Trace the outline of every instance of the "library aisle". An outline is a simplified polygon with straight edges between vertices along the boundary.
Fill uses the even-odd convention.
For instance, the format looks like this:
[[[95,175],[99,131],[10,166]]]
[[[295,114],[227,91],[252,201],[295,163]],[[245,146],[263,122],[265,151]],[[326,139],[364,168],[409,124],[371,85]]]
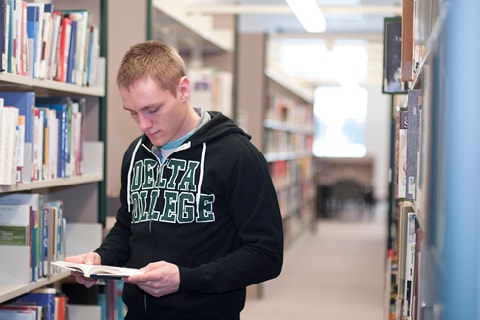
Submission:
[[[286,253],[284,267],[282,273],[278,278],[264,284],[264,298],[259,300],[248,299],[244,310],[241,315],[241,320],[289,320],[293,319],[304,320],[382,320],[384,316],[384,295],[386,238],[387,234],[386,226],[387,206],[379,204],[373,212],[373,218],[354,217],[355,213],[350,211],[336,218],[319,220],[316,231],[302,235]]]

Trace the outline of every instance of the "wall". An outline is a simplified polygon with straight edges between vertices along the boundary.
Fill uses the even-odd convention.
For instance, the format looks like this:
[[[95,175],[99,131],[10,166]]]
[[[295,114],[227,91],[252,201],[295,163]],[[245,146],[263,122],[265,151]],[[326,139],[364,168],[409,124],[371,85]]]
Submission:
[[[128,112],[124,111],[122,107],[122,102],[119,95],[115,80],[117,70],[123,55],[131,45],[146,40],[146,5],[147,1],[136,1],[134,6],[131,1],[125,0],[116,0],[110,2],[108,10],[108,28],[109,32],[108,41],[108,60],[107,109],[107,126],[106,183],[106,187],[107,199],[118,198],[120,190],[120,174],[121,162],[124,152],[132,140],[141,134],[135,123],[131,118]],[[115,214],[116,207],[107,203],[107,215]]]

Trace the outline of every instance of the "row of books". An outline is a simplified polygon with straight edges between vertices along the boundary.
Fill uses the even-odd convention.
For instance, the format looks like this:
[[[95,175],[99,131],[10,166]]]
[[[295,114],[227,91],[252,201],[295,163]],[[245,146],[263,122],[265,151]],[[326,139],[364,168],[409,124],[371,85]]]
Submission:
[[[309,181],[313,175],[313,170],[312,159],[308,157],[299,158],[292,160],[282,160],[270,162],[269,165],[270,173],[274,184],[277,189],[281,189],[290,185],[295,184],[300,184],[305,181]]]
[[[299,99],[295,99],[274,88],[270,88],[267,94],[265,114],[265,118],[271,120],[289,124],[298,127],[305,128],[306,125],[311,129],[313,125],[313,113],[312,104],[306,103]]]
[[[67,315],[67,304],[68,298],[55,288],[41,288],[26,294],[0,305],[0,319],[23,320],[64,320],[69,319]]]
[[[310,134],[306,134],[298,132],[292,131],[277,130],[267,127],[265,130],[265,143],[264,152],[267,153],[292,152],[311,152],[313,143],[313,136]]]
[[[90,291],[90,295],[97,298],[94,304],[81,301],[86,299],[78,299],[78,294],[72,294],[71,289],[63,291],[64,285],[59,288],[54,288],[46,287],[38,289],[10,300],[0,305],[0,319],[19,320],[79,320],[84,319],[97,320],[123,320],[126,314],[126,308],[122,300],[122,295],[123,281],[119,280],[112,280],[103,285],[97,287],[103,289],[96,294]],[[81,290],[81,294],[87,294]]]
[[[13,193],[0,196],[0,246],[16,246],[29,247],[30,256],[29,259],[30,263],[29,270],[30,277],[29,281],[34,282],[42,278],[50,276],[58,271],[49,263],[64,258],[65,252],[66,223],[63,214],[63,202],[59,200],[55,200],[47,201],[42,195],[35,193]],[[17,266],[20,268],[25,268],[25,266]]]
[[[407,108],[399,111],[398,138],[398,151],[397,190],[397,198],[411,200],[416,200],[416,186],[418,181],[417,176],[421,176],[420,170],[422,166],[418,166],[421,160],[420,146],[421,142],[420,138],[421,136],[422,98],[422,93],[420,89],[410,89],[407,94]]]
[[[92,24],[89,10],[54,10],[54,5],[50,3],[31,3],[20,0],[0,0],[0,55],[1,61],[0,66],[2,71],[9,73],[41,79],[53,80],[76,84],[81,86],[94,85],[96,80],[96,71],[99,54],[99,32],[98,27]]]
[[[418,287],[420,272],[421,241],[423,229],[421,227],[421,215],[419,211],[419,205],[417,201],[420,197],[417,192],[421,191],[417,187],[422,177],[422,115],[423,111],[422,98],[422,91],[418,89],[410,89],[402,100],[393,120],[395,124],[395,158],[394,195],[396,205],[392,208],[390,230],[391,238],[389,259],[395,270],[389,270],[391,279],[389,285],[390,296],[389,303],[389,319],[396,320],[419,320]]]
[[[85,130],[85,98],[74,99],[67,97],[36,97],[34,92],[0,92],[0,185],[9,185],[77,176],[83,174],[83,154]]]
[[[397,247],[390,250],[389,257],[390,261],[394,263],[395,269],[387,270],[391,276],[394,275],[388,283],[390,294],[389,319],[396,320],[419,320],[418,285],[421,273],[419,259],[420,261],[421,249],[422,230],[418,225],[416,214],[409,201],[403,201],[399,206],[399,218],[397,228]]]

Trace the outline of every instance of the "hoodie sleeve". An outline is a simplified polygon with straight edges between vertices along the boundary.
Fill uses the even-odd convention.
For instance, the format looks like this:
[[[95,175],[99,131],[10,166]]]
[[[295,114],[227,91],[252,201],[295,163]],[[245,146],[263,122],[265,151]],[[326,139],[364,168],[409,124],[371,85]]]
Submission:
[[[208,293],[233,290],[277,277],[280,273],[283,261],[283,239],[282,220],[275,189],[273,185],[267,164],[263,155],[245,139],[240,139],[241,150],[238,154],[238,161],[228,178],[230,182],[228,188],[229,200],[228,209],[232,215],[237,228],[240,246],[229,254],[214,261],[192,268],[180,267],[180,291],[188,291],[195,290]]]

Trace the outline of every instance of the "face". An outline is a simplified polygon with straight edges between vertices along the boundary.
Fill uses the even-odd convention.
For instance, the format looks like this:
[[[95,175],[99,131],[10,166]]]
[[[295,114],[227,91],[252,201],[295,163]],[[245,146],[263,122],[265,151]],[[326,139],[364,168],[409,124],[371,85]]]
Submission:
[[[189,107],[188,103],[189,83],[188,78],[184,77],[180,80],[177,95],[173,95],[170,91],[161,88],[157,82],[152,79],[138,81],[128,88],[121,87],[119,90],[124,107],[130,114],[140,129],[150,140],[154,146],[161,146],[170,141],[173,141],[180,138],[193,129],[189,120]]]

